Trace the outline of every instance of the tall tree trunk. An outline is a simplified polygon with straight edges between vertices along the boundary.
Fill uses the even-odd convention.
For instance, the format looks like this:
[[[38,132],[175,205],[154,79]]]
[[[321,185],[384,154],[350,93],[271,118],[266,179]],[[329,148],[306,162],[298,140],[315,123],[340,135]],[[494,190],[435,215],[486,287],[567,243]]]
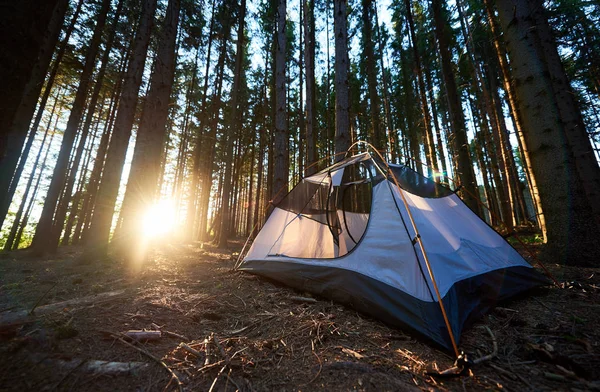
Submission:
[[[536,221],[542,232],[545,232],[545,222],[537,184],[535,177],[531,168],[530,156],[527,149],[523,132],[522,120],[520,110],[517,104],[517,99],[514,85],[511,83],[510,68],[507,60],[505,44],[500,41],[500,32],[490,1],[485,1],[486,12],[493,39],[494,47],[500,67],[504,87],[518,138],[519,146],[523,158],[522,162],[536,214]]]
[[[83,153],[88,137],[91,125],[104,81],[105,74],[107,69],[114,40],[124,1],[125,0],[119,0],[115,13],[112,27],[101,62],[101,66],[96,77],[96,82],[89,101],[88,110],[83,126],[79,134],[79,140],[77,149],[71,165],[70,175],[67,178],[62,197],[59,203],[53,223],[51,238],[49,247],[54,250],[58,245],[68,208],[71,201],[73,189]]]
[[[591,212],[598,228],[600,228],[600,168],[594,154],[581,112],[557,50],[557,46],[548,22],[543,2],[539,0],[530,0],[532,14],[542,51],[541,55],[547,68],[561,122],[564,128],[564,133],[573,155],[575,165],[584,189]]]
[[[38,130],[39,118],[28,134],[29,127],[44,81],[61,29],[68,4],[68,0],[58,0],[52,12],[48,27],[38,53],[30,53],[38,57],[33,59],[31,73],[22,91],[8,91],[9,94],[17,94],[21,93],[20,102],[9,101],[0,111],[1,116],[4,108],[9,109],[9,105],[19,103],[11,119],[6,120],[11,122],[3,124],[0,116],[0,189],[4,190],[0,196],[0,228],[4,221],[26,162],[32,144]],[[40,106],[40,119],[53,83],[49,81],[46,86],[45,99]],[[7,57],[1,55],[4,65],[12,66],[8,60],[11,56],[19,53],[18,51],[13,53],[7,53]],[[9,84],[15,79],[16,71],[3,80]],[[29,63],[18,63],[19,68],[28,69]],[[25,38],[32,32],[28,31],[20,37]],[[2,34],[5,39],[9,36]],[[25,5],[26,1],[19,3]],[[9,37],[7,42],[12,40]],[[1,26],[0,31],[4,31]],[[56,61],[60,61],[58,56]],[[3,94],[3,98],[7,96]]]
[[[70,114],[63,137],[59,153],[40,219],[37,226],[32,246],[38,253],[52,252],[56,250],[58,243],[58,237],[53,232],[53,226],[58,224],[62,228],[63,222],[56,222],[59,217],[55,215],[60,195],[64,188],[68,172],[69,160],[81,121],[86,102],[89,85],[96,62],[96,58],[102,39],[102,34],[110,6],[111,0],[104,0],[99,11],[95,28],[86,56],[85,63]]]
[[[335,151],[335,162],[344,159],[343,153],[348,150],[351,144],[350,126],[349,109],[350,105],[349,98],[349,66],[347,16],[347,0],[334,0],[334,25],[335,47]]]
[[[222,92],[225,62],[227,51],[227,44],[230,38],[231,32],[231,27],[230,20],[228,20],[223,33],[219,57],[217,62],[216,71],[217,72],[215,81],[216,87],[213,95],[209,113],[210,124],[207,125],[209,129],[206,135],[208,141],[205,145],[204,159],[201,177],[202,179],[202,185],[200,201],[201,214],[200,221],[200,233],[202,241],[207,241],[210,234],[210,230],[206,230],[209,216],[208,212],[209,208],[213,177],[215,149],[216,149],[217,131],[220,111],[222,110]]]
[[[130,41],[129,50],[123,56],[121,61],[120,70],[116,79],[117,82],[113,90],[107,118],[101,139],[97,150],[93,167],[88,184],[86,185],[85,196],[81,211],[81,216],[77,223],[73,237],[73,243],[78,243],[81,237],[84,241],[88,232],[95,203],[99,184],[104,166],[110,136],[113,128],[117,110],[119,98],[121,94],[123,77],[132,45]]]
[[[374,43],[373,40],[372,16],[373,10],[373,0],[362,0],[363,45],[363,50],[366,67],[367,82],[370,106],[369,107],[370,111],[373,146],[379,150],[384,150],[386,146],[385,138],[381,130],[380,111],[380,101],[377,89],[377,75],[376,60],[373,48]]]
[[[112,135],[107,152],[103,173],[99,188],[93,216],[90,227],[90,245],[101,253],[105,252],[108,244],[113,216],[126,154],[133,124],[137,102],[137,97],[141,83],[157,0],[145,0],[142,5],[142,13],[134,41],[134,45],[126,74]]]
[[[153,72],[150,78],[150,88],[145,100],[142,114],[137,132],[136,143],[126,190],[123,203],[123,218],[120,242],[129,247],[130,240],[135,245],[140,243],[139,224],[144,214],[156,201],[159,193],[158,180],[160,175],[161,161],[166,135],[166,127],[175,68],[175,48],[180,9],[180,0],[169,0],[158,46]]]
[[[239,113],[239,96],[243,74],[243,65],[245,57],[245,28],[246,0],[241,0],[238,16],[239,22],[238,26],[236,52],[233,83],[231,91],[231,110],[229,119],[227,139],[224,159],[225,161],[225,170],[221,216],[222,222],[218,236],[219,240],[218,245],[221,249],[227,247],[227,242],[231,234],[230,220],[231,222],[230,200],[232,191],[231,186],[233,181],[232,172],[234,139],[241,129],[242,123]]]
[[[66,4],[64,0],[49,0],[42,3],[32,0],[25,0],[17,2],[3,3],[3,11],[0,15],[0,35],[5,43],[0,48],[0,77],[2,81],[0,88],[0,173],[9,179],[0,183],[3,187],[10,182],[25,137],[28,129],[19,129],[16,134],[8,132],[14,120],[20,105],[26,94],[36,87],[42,88],[36,85],[44,80],[34,80],[35,75],[44,76],[54,48],[56,41],[52,42],[53,35],[57,39],[62,21],[60,14],[64,14],[63,8]],[[10,161],[14,161],[14,164],[6,165]],[[58,23],[58,31],[54,28]]]
[[[314,164],[317,160],[317,143],[318,137],[317,133],[316,106],[315,58],[315,27],[314,0],[304,0],[304,42],[305,46],[304,53],[304,59],[306,74],[306,110],[305,114],[306,122],[306,167],[307,167],[305,175],[311,175],[317,171],[316,165]]]
[[[287,0],[278,0],[275,57],[275,124],[274,147],[274,180],[272,192],[273,203],[276,205],[283,197],[287,193],[283,188],[287,187],[289,172],[289,133],[287,121],[286,76],[286,50],[287,46],[286,23],[286,4]]]
[[[203,168],[202,153],[204,149],[202,145],[202,138],[209,119],[207,107],[207,101],[209,78],[210,64],[213,42],[213,36],[215,24],[215,6],[216,0],[212,0],[211,17],[209,32],[207,38],[208,39],[206,61],[201,103],[200,105],[199,126],[194,137],[194,149],[192,156],[191,190],[188,202],[188,215],[186,218],[186,225],[189,235],[188,240],[196,240],[200,237],[204,237],[203,229],[207,226],[202,224],[202,198],[204,190],[199,190],[200,181],[202,180]]]
[[[42,153],[44,149],[46,140],[55,114],[61,91],[59,91],[56,96],[43,137],[40,143],[40,146],[31,170],[18,210],[15,216],[11,230],[4,246],[4,250],[7,251],[14,248],[13,244],[24,212],[32,185]],[[54,131],[51,136],[42,166],[45,166],[45,160],[53,139]],[[36,192],[38,187],[36,183],[34,194]]]
[[[566,130],[567,126],[561,116],[561,112],[557,106],[557,97],[553,89],[551,78],[553,73],[548,70],[545,51],[532,19],[531,2],[515,2],[511,0],[497,0],[500,23],[504,32],[506,45],[510,59],[517,101],[522,119],[524,141],[527,147],[533,173],[537,183],[546,227],[544,238],[547,243],[545,255],[558,261],[582,265],[597,265],[597,261],[600,256],[600,249],[597,245],[597,233],[600,229],[598,223],[589,217],[589,210],[594,211],[587,198],[581,175],[578,171],[576,162],[579,152],[570,142]]]
[[[421,109],[423,116],[423,135],[425,139],[426,154],[427,162],[435,172],[438,170],[433,133],[431,126],[431,117],[427,103],[426,90],[423,75],[424,71],[422,67],[415,31],[410,2],[410,0],[405,0],[407,19],[413,52],[413,57],[414,65],[413,72],[417,78],[419,101],[421,105]],[[418,156],[414,158],[418,160]]]
[[[466,192],[462,192],[463,199],[469,208],[479,215],[481,215],[480,205],[478,203],[478,190],[469,149],[464,116],[452,66],[448,37],[448,33],[445,31],[447,24],[442,13],[442,7],[441,0],[433,0],[432,7],[435,26],[435,32],[441,57],[442,73],[446,90],[450,119],[450,123],[453,136],[455,157],[457,165],[456,169],[460,183],[464,188]]]

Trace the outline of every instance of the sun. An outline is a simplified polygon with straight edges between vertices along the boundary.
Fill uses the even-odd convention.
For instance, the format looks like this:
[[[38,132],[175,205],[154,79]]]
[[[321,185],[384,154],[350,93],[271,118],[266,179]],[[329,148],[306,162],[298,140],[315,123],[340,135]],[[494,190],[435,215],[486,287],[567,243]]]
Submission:
[[[141,225],[141,229],[145,237],[149,239],[160,237],[170,233],[174,229],[175,223],[175,209],[174,202],[168,198],[157,202],[148,208],[143,215],[140,223]]]

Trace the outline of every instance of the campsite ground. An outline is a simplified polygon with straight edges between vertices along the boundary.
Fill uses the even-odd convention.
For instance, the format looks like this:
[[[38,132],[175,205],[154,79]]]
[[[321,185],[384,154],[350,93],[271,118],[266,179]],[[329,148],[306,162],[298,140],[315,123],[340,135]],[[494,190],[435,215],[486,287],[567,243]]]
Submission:
[[[313,302],[307,293],[300,293],[248,274],[231,271],[235,260],[231,252],[208,247],[159,244],[160,251],[153,251],[143,264],[134,268],[116,259],[92,260],[82,258],[79,248],[63,248],[58,254],[42,259],[34,257],[25,250],[0,255],[0,390],[147,391],[178,390],[177,377],[185,391],[295,391],[478,390],[600,390],[600,269],[583,269],[553,265],[548,266],[560,282],[571,282],[564,289],[548,288],[501,305],[464,333],[460,346],[474,359],[492,353],[495,340],[498,355],[474,367],[463,376],[448,379],[427,375],[428,368],[446,369],[451,366],[454,358],[427,343],[320,297]],[[161,338],[139,344],[122,337],[126,331],[162,329]],[[110,367],[96,361],[112,361]]]

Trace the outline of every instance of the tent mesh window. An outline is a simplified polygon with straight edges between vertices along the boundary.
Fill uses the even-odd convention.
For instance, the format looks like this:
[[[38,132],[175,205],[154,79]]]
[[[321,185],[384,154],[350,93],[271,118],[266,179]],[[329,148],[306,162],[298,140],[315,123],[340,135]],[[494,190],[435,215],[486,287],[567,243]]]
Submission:
[[[371,208],[373,185],[383,179],[371,161],[361,161],[336,169],[343,170],[340,183],[336,184],[332,177],[334,173],[330,172],[321,182],[315,182],[312,178],[304,179],[279,203],[278,208],[294,213],[296,216],[285,226],[281,235],[270,253],[282,256],[305,258],[320,258],[324,259],[340,257],[348,253],[359,243],[365,232],[368,224]],[[320,246],[312,248],[292,246],[286,246],[290,236],[300,233],[316,232],[320,233]]]
[[[420,174],[407,166],[390,164],[389,166],[397,180],[401,188],[415,195],[427,198],[436,198],[445,197],[450,195],[454,192],[450,188]]]

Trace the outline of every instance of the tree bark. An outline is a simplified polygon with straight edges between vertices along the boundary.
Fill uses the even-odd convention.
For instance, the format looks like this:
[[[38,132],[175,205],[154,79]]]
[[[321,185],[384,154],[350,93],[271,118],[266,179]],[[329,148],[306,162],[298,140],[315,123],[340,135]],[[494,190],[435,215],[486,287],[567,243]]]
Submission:
[[[386,145],[384,136],[381,131],[380,110],[380,100],[377,88],[377,75],[376,60],[373,48],[373,29],[372,24],[373,0],[362,0],[363,46],[363,51],[366,69],[367,79],[368,95],[369,95],[372,136],[373,145],[379,150],[385,150]]]
[[[234,78],[231,93],[231,111],[229,117],[228,131],[225,154],[225,168],[222,207],[222,223],[220,229],[218,246],[221,248],[227,247],[228,241],[231,234],[231,230],[230,223],[231,219],[230,200],[232,192],[231,187],[234,178],[232,175],[234,138],[240,134],[242,123],[241,118],[239,118],[239,95],[241,87],[244,70],[243,65],[245,57],[245,32],[246,0],[241,0],[238,16],[239,21],[237,35],[236,53],[234,71]]]
[[[125,78],[122,95],[120,99],[119,106],[112,135],[107,152],[106,159],[90,228],[91,232],[89,238],[92,249],[104,253],[108,244],[117,195],[119,190],[121,177],[134,119],[137,102],[137,97],[141,83],[157,0],[144,0],[142,7],[142,12],[133,48],[132,55]]]
[[[451,128],[453,135],[455,157],[457,165],[456,169],[460,183],[465,190],[462,194],[462,198],[470,209],[481,216],[481,210],[478,202],[479,194],[473,168],[466,131],[466,126],[452,65],[447,31],[445,31],[447,24],[442,14],[442,7],[441,0],[432,0],[432,7],[435,26],[435,33],[438,43],[441,60],[443,78],[446,89]]]
[[[153,72],[150,78],[150,88],[145,100],[142,114],[137,132],[136,143],[126,190],[123,203],[123,219],[120,241],[128,247],[131,239],[133,244],[139,244],[139,225],[144,213],[158,200],[158,180],[160,175],[161,161],[166,135],[166,127],[169,110],[169,106],[174,76],[176,56],[175,51],[176,38],[179,22],[180,0],[169,0],[158,46]]]
[[[335,151],[335,162],[344,159],[343,153],[347,151],[351,144],[349,109],[349,66],[347,16],[347,0],[334,0],[334,24],[335,46]]]
[[[304,57],[305,69],[306,91],[305,115],[306,121],[306,166],[305,175],[307,176],[316,172],[318,168],[314,164],[317,160],[317,146],[316,142],[318,138],[317,132],[316,111],[316,94],[315,71],[315,27],[314,0],[304,0],[304,5],[303,9],[304,13]]]
[[[65,186],[63,190],[63,196],[60,200],[53,223],[51,238],[49,247],[54,250],[58,245],[65,221],[68,208],[72,198],[72,193],[76,178],[76,175],[79,170],[81,160],[88,137],[91,125],[104,81],[105,74],[107,69],[119,19],[122,11],[124,0],[119,0],[114,16],[114,20],[101,62],[100,68],[96,77],[96,82],[89,101],[88,110],[83,126],[80,131],[78,145],[71,165],[70,174],[67,178]]]
[[[275,123],[274,146],[274,180],[272,192],[272,199],[275,206],[285,195],[288,181],[289,171],[289,134],[287,118],[286,57],[287,44],[286,25],[286,6],[287,0],[278,0],[275,57]]]
[[[25,94],[37,85],[39,81],[33,80],[34,72],[45,75],[48,63],[43,67],[43,61],[47,56],[51,57],[55,42],[51,42],[51,33],[53,21],[57,23],[62,23],[59,16],[64,0],[49,0],[42,3],[32,0],[21,0],[23,1],[5,3],[0,18],[0,35],[5,42],[0,48],[0,77],[3,81],[0,87],[0,165],[2,176],[12,177],[15,166],[8,166],[5,160],[15,155],[17,160],[27,129],[20,129],[16,135],[8,132]]]
[[[59,224],[56,220],[57,204],[66,182],[70,156],[81,121],[86,102],[89,85],[95,65],[97,56],[102,38],[102,34],[110,6],[111,0],[104,0],[98,13],[98,18],[86,56],[85,63],[70,114],[63,137],[59,153],[50,184],[44,203],[41,216],[37,226],[32,245],[36,252],[41,253],[52,252],[56,250],[58,243],[58,237],[53,234],[53,226]],[[59,222],[61,229],[63,222]]]
[[[535,20],[530,7],[533,2],[522,2],[510,0],[497,0],[497,7],[511,66],[518,106],[521,113],[524,139],[531,162],[531,168],[537,183],[546,227],[544,238],[547,243],[545,256],[557,261],[583,265],[597,265],[597,261],[600,256],[596,235],[600,228],[597,222],[589,217],[589,210],[594,211],[587,198],[581,175],[578,171],[576,162],[579,152],[569,141],[561,111],[558,107],[551,79],[553,73],[548,70],[545,51],[535,27]]]
[[[539,0],[530,0],[532,15],[542,51],[541,55],[545,61],[561,121],[579,177],[582,183],[593,218],[596,222],[596,226],[600,228],[600,168],[594,154],[593,150],[580,109],[558,53],[556,43],[546,17],[543,2]]]
[[[23,170],[32,144],[38,129],[39,121],[28,131],[45,78],[61,29],[68,5],[68,0],[58,0],[51,14],[51,18],[36,60],[28,80],[21,91],[9,91],[8,94],[22,93],[19,103],[7,128],[0,128],[0,189],[6,190],[0,196],[0,228],[2,226],[10,205]],[[46,86],[45,99],[40,106],[40,112],[42,112],[53,84],[49,81]],[[15,77],[16,72],[4,79],[9,85]],[[18,64],[19,68],[26,69],[29,64]],[[4,64],[11,58],[2,56]],[[6,108],[15,103],[11,101],[6,104]],[[0,117],[0,127],[3,121]],[[11,53],[6,56],[10,56],[16,53]],[[21,37],[25,38],[26,34]]]

